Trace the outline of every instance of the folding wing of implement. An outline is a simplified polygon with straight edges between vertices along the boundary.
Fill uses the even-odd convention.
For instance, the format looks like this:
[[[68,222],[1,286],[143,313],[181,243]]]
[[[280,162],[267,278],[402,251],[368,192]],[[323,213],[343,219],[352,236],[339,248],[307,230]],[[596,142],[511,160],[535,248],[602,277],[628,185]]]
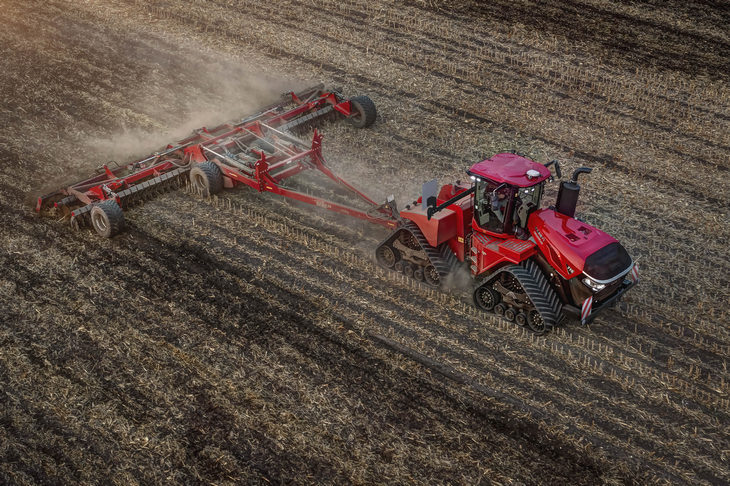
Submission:
[[[74,229],[90,226],[104,237],[112,237],[124,229],[124,209],[165,189],[179,184],[181,178],[188,176],[194,188],[208,195],[238,184],[245,184],[263,192],[271,192],[330,210],[393,228],[398,225],[389,204],[379,205],[333,173],[327,166],[322,155],[322,136],[315,130],[311,144],[302,142],[295,134],[306,131],[326,120],[348,119],[355,127],[363,128],[372,125],[376,117],[375,105],[366,95],[346,99],[336,91],[324,91],[321,85],[297,93],[291,92],[284,95],[280,101],[237,123],[196,130],[193,135],[146,157],[121,167],[111,168],[105,165],[94,176],[38,198],[36,212],[66,217]],[[308,169],[315,169],[346,190],[368,207],[365,211],[285,187],[281,181]]]

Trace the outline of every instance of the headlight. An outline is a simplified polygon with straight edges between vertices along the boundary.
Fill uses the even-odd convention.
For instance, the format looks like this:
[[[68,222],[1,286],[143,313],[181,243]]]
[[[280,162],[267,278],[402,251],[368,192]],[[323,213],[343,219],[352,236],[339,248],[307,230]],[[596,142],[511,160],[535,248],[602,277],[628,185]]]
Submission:
[[[595,293],[603,289],[606,285],[595,281],[589,277],[585,277],[582,281],[585,285],[592,289]]]

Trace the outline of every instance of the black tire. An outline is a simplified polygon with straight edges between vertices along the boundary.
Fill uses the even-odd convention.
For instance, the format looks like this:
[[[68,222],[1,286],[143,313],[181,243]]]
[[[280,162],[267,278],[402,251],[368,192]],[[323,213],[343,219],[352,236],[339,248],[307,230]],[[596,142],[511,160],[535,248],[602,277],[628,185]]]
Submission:
[[[527,314],[521,311],[522,312],[517,313],[516,318],[515,316],[515,321],[518,325],[523,326],[523,327],[527,325]]]
[[[352,113],[349,119],[353,126],[360,128],[366,128],[372,126],[377,117],[377,111],[374,102],[367,96],[362,95],[350,99]]]
[[[504,318],[510,322],[514,322],[516,315],[516,313],[514,309],[510,307],[511,308],[506,309],[504,313]]]
[[[115,200],[107,200],[102,202],[95,204],[90,213],[90,217],[93,228],[99,235],[106,238],[110,238],[120,233],[124,228],[124,215],[122,210]]]
[[[424,274],[423,269],[419,267],[414,272],[414,276],[413,274],[414,279],[415,279],[419,281],[423,281],[424,279]]]
[[[474,302],[477,307],[478,308],[485,311],[492,311],[496,305],[500,302],[501,298],[500,294],[486,284],[475,289],[473,296]]]
[[[400,273],[402,273],[404,268],[404,264],[402,260],[400,260],[396,262],[393,268],[394,268],[394,270]]]
[[[499,316],[504,316],[505,312],[507,308],[505,304],[501,303],[498,303],[494,308],[494,313],[498,315]]]
[[[210,196],[219,193],[223,188],[223,175],[219,167],[214,163],[210,161],[197,164],[190,170],[190,181],[194,190],[204,196]]]

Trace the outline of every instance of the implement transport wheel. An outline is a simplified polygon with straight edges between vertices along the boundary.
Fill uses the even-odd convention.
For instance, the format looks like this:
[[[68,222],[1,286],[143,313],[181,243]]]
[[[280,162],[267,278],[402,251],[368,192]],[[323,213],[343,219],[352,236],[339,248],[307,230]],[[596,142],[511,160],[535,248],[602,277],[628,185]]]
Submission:
[[[360,128],[366,128],[370,126],[375,122],[377,115],[375,104],[368,96],[358,96],[350,99],[352,114],[349,119],[353,126]]]
[[[393,268],[395,264],[398,259],[397,250],[385,244],[376,249],[376,258],[379,263],[383,266],[387,268]]]
[[[190,171],[190,181],[193,188],[196,192],[204,196],[210,196],[219,193],[223,188],[223,176],[219,167],[211,161],[207,161],[196,165]]]
[[[498,304],[501,298],[500,294],[488,286],[486,284],[475,289],[473,297],[475,304],[479,309],[486,311],[492,311],[497,303]]]
[[[90,218],[94,229],[99,235],[106,238],[110,238],[121,232],[124,228],[124,215],[122,210],[115,200],[107,200],[102,202],[95,204],[90,213]]]
[[[528,326],[531,330],[537,334],[544,334],[546,330],[546,326],[542,316],[537,310],[533,309],[534,310],[530,310],[527,316],[527,322]]]
[[[440,282],[440,276],[436,268],[432,265],[427,265],[424,270],[424,278],[426,282],[430,285],[434,286],[438,286]]]

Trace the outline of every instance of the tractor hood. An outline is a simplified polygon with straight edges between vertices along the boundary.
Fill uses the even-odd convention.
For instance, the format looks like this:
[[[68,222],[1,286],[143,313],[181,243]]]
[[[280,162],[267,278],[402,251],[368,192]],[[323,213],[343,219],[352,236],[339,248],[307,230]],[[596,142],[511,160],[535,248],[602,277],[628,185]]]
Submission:
[[[632,263],[630,256],[617,240],[606,233],[590,225],[550,209],[542,209],[531,214],[528,221],[528,229],[539,248],[548,261],[564,278],[569,279],[584,272],[593,279],[600,282],[610,281],[629,270]]]

